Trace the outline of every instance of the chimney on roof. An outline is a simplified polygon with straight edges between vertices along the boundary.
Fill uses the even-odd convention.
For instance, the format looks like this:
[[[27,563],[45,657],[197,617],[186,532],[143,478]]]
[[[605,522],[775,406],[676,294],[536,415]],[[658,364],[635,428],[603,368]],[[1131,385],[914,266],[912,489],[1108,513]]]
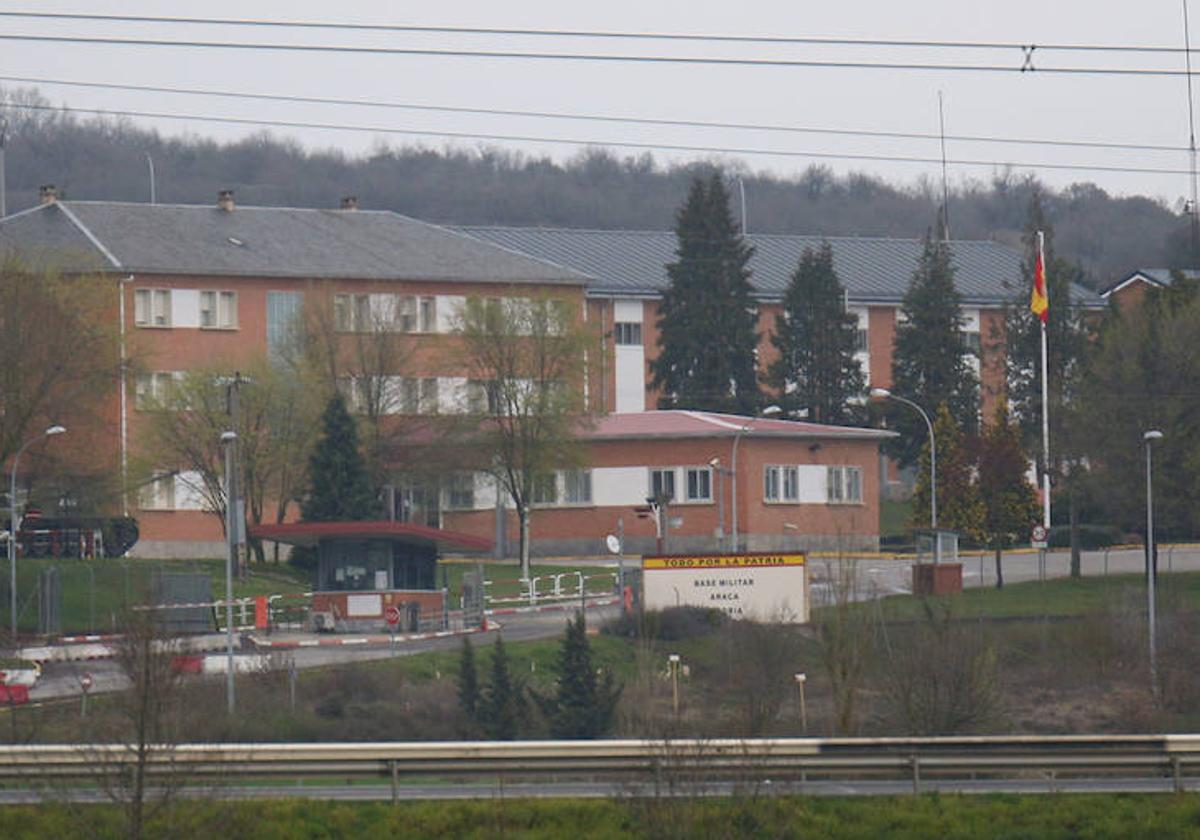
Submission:
[[[349,211],[353,212],[358,210],[358,200],[357,196],[346,196],[341,199],[340,209],[344,211]]]
[[[52,184],[47,184],[39,186],[39,196],[41,205],[46,205],[56,203],[58,195],[56,186]]]
[[[219,190],[217,205],[219,209],[228,212],[233,212],[235,208],[234,193],[232,189]]]

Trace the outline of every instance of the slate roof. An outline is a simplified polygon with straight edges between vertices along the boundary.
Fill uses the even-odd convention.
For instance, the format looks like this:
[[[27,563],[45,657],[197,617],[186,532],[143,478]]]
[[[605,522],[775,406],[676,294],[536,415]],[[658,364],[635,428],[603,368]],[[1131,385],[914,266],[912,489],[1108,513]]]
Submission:
[[[35,262],[53,262],[64,270],[108,270],[148,274],[490,282],[527,282],[584,285],[589,279],[579,272],[447,229],[387,211],[353,211],[244,207],[228,212],[213,206],[173,205],[95,201],[58,201],[0,219],[0,249],[13,249]]]
[[[1106,298],[1115,291],[1139,279],[1161,288],[1171,286],[1174,279],[1172,269],[1164,268],[1139,268],[1130,272],[1099,292],[1100,296]],[[1179,273],[1186,279],[1192,280],[1200,279],[1200,271],[1185,269]]]
[[[664,266],[675,259],[676,239],[672,231],[615,231],[487,226],[458,226],[459,230],[481,239],[567,266],[595,278],[589,285],[589,293],[596,296],[657,296],[668,284]],[[768,301],[781,298],[804,249],[828,241],[833,249],[835,267],[853,302],[900,303],[921,254],[922,240],[908,239],[751,234],[745,238],[756,249],[750,261],[751,281],[758,295]],[[1012,301],[1021,294],[1020,252],[994,242],[964,240],[951,243],[957,284],[964,305],[997,305]],[[1103,302],[1090,290],[1076,285],[1072,291],[1073,300],[1080,305],[1103,306]]]
[[[740,433],[744,437],[765,437],[879,440],[896,436],[895,432],[875,429],[836,426],[771,418],[751,417],[693,410],[658,410],[652,411],[604,415],[597,420],[593,426],[579,435],[584,440],[673,439],[692,438],[735,437],[743,427],[750,427]]]

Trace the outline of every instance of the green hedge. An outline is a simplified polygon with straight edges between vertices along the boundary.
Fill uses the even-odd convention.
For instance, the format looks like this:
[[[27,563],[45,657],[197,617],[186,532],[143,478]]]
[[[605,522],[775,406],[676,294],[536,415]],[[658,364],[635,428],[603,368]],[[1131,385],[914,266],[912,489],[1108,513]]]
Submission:
[[[253,802],[182,802],[147,826],[146,837],[212,837],[296,840],[373,837],[402,838],[583,838],[670,837],[754,838],[758,837],[917,840],[932,838],[1016,840],[1020,838],[1090,838],[1094,840],[1157,840],[1200,836],[1200,797],[1189,795],[930,795],[914,797],[746,797],[723,799],[522,800],[514,799],[403,803],[399,805],[298,800]],[[128,836],[119,811],[111,806],[10,806],[0,809],[0,836],[17,840],[51,837],[61,840]]]

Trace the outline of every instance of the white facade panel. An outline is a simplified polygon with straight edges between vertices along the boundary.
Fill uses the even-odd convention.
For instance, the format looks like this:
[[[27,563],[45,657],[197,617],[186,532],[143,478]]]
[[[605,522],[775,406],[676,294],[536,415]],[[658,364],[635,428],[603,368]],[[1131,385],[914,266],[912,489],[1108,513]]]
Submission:
[[[593,504],[598,507],[611,506],[629,506],[644,505],[647,496],[648,476],[647,468],[643,466],[635,467],[604,467],[592,469],[592,488]]]
[[[209,507],[203,494],[203,482],[199,472],[187,471],[175,475],[175,510],[208,510]]]
[[[633,413],[645,411],[645,372],[646,368],[644,347],[639,346],[618,345],[615,349],[615,394],[616,398],[615,413]]]
[[[171,294],[171,322],[173,327],[188,328],[200,328],[200,295],[199,290],[191,289],[172,289]]]
[[[962,331],[965,333],[976,332],[980,332],[980,310],[977,308],[962,308],[961,313],[963,320]]]
[[[438,411],[443,414],[466,413],[467,409],[467,379],[463,377],[438,377]]]
[[[644,303],[640,300],[614,300],[614,314],[613,318],[614,322],[643,323]]]
[[[493,475],[477,471],[474,475],[474,509],[479,510],[494,509],[498,492],[498,481]]]
[[[798,500],[801,504],[826,504],[828,500],[827,481],[827,467],[823,465],[799,465],[798,470],[799,487]]]
[[[438,295],[436,302],[436,333],[450,333],[454,331],[457,320],[461,314],[466,298],[462,296]]]

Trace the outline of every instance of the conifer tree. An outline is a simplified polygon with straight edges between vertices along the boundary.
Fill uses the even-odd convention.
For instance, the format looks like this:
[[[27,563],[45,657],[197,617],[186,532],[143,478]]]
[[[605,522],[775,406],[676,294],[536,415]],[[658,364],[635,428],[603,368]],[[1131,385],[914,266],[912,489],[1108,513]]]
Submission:
[[[502,639],[498,635],[492,649],[490,682],[483,692],[478,710],[478,721],[488,738],[495,740],[514,740],[518,735],[525,712],[524,691],[522,685],[514,679],[509,670],[509,661]]]
[[[897,327],[893,357],[893,391],[932,412],[945,403],[956,424],[968,435],[974,435],[978,425],[978,380],[967,359],[959,295],[955,289],[951,250],[948,243],[927,232],[919,262],[903,301],[902,310],[905,322]],[[900,436],[889,444],[889,451],[904,467],[914,464],[928,436],[924,421],[907,407],[886,403],[883,407]]]
[[[861,366],[856,358],[857,318],[845,309],[845,291],[834,268],[832,247],[826,241],[817,249],[805,248],[787,289],[771,340],[780,353],[768,372],[767,383],[780,390],[777,402],[787,413],[807,409],[810,421],[831,424],[849,424],[862,421],[862,412],[854,400],[862,397],[865,385]]]
[[[974,464],[966,445],[961,427],[951,414],[944,402],[938,409],[934,424],[937,460],[936,467],[939,529],[956,531],[966,540],[977,541],[983,539],[986,511],[978,487],[974,480]],[[916,528],[927,528],[930,521],[930,451],[927,437],[921,452],[914,495],[913,523]]]
[[[541,703],[550,721],[552,736],[564,739],[594,739],[607,734],[613,726],[617,701],[620,694],[620,687],[615,685],[611,673],[606,670],[602,678],[598,677],[586,632],[586,622],[583,613],[577,613],[576,618],[568,623],[558,656],[556,691],[554,696]]]
[[[322,416],[322,432],[308,463],[309,493],[301,505],[301,520],[308,522],[335,521],[356,521],[374,518],[377,514],[377,502],[362,455],[359,450],[357,428],[340,393],[335,392],[330,399]]]
[[[754,413],[760,402],[756,368],[757,310],[752,294],[747,264],[753,252],[736,230],[727,191],[719,173],[714,173],[707,181],[697,178],[676,217],[677,261],[666,266],[670,284],[663,295],[657,327],[659,354],[650,366],[653,387],[662,391],[659,407]]]
[[[460,708],[466,718],[473,723],[478,719],[480,701],[477,668],[474,650],[469,636],[464,636],[459,662],[457,685],[458,700]]]
[[[1036,491],[1027,478],[1028,463],[1021,445],[1019,429],[1009,419],[1007,406],[1001,401],[993,421],[985,427],[980,446],[978,469],[979,490],[985,513],[983,531],[987,543],[995,553],[996,587],[1003,587],[1002,552],[1020,540],[1038,520],[1039,510]]]

